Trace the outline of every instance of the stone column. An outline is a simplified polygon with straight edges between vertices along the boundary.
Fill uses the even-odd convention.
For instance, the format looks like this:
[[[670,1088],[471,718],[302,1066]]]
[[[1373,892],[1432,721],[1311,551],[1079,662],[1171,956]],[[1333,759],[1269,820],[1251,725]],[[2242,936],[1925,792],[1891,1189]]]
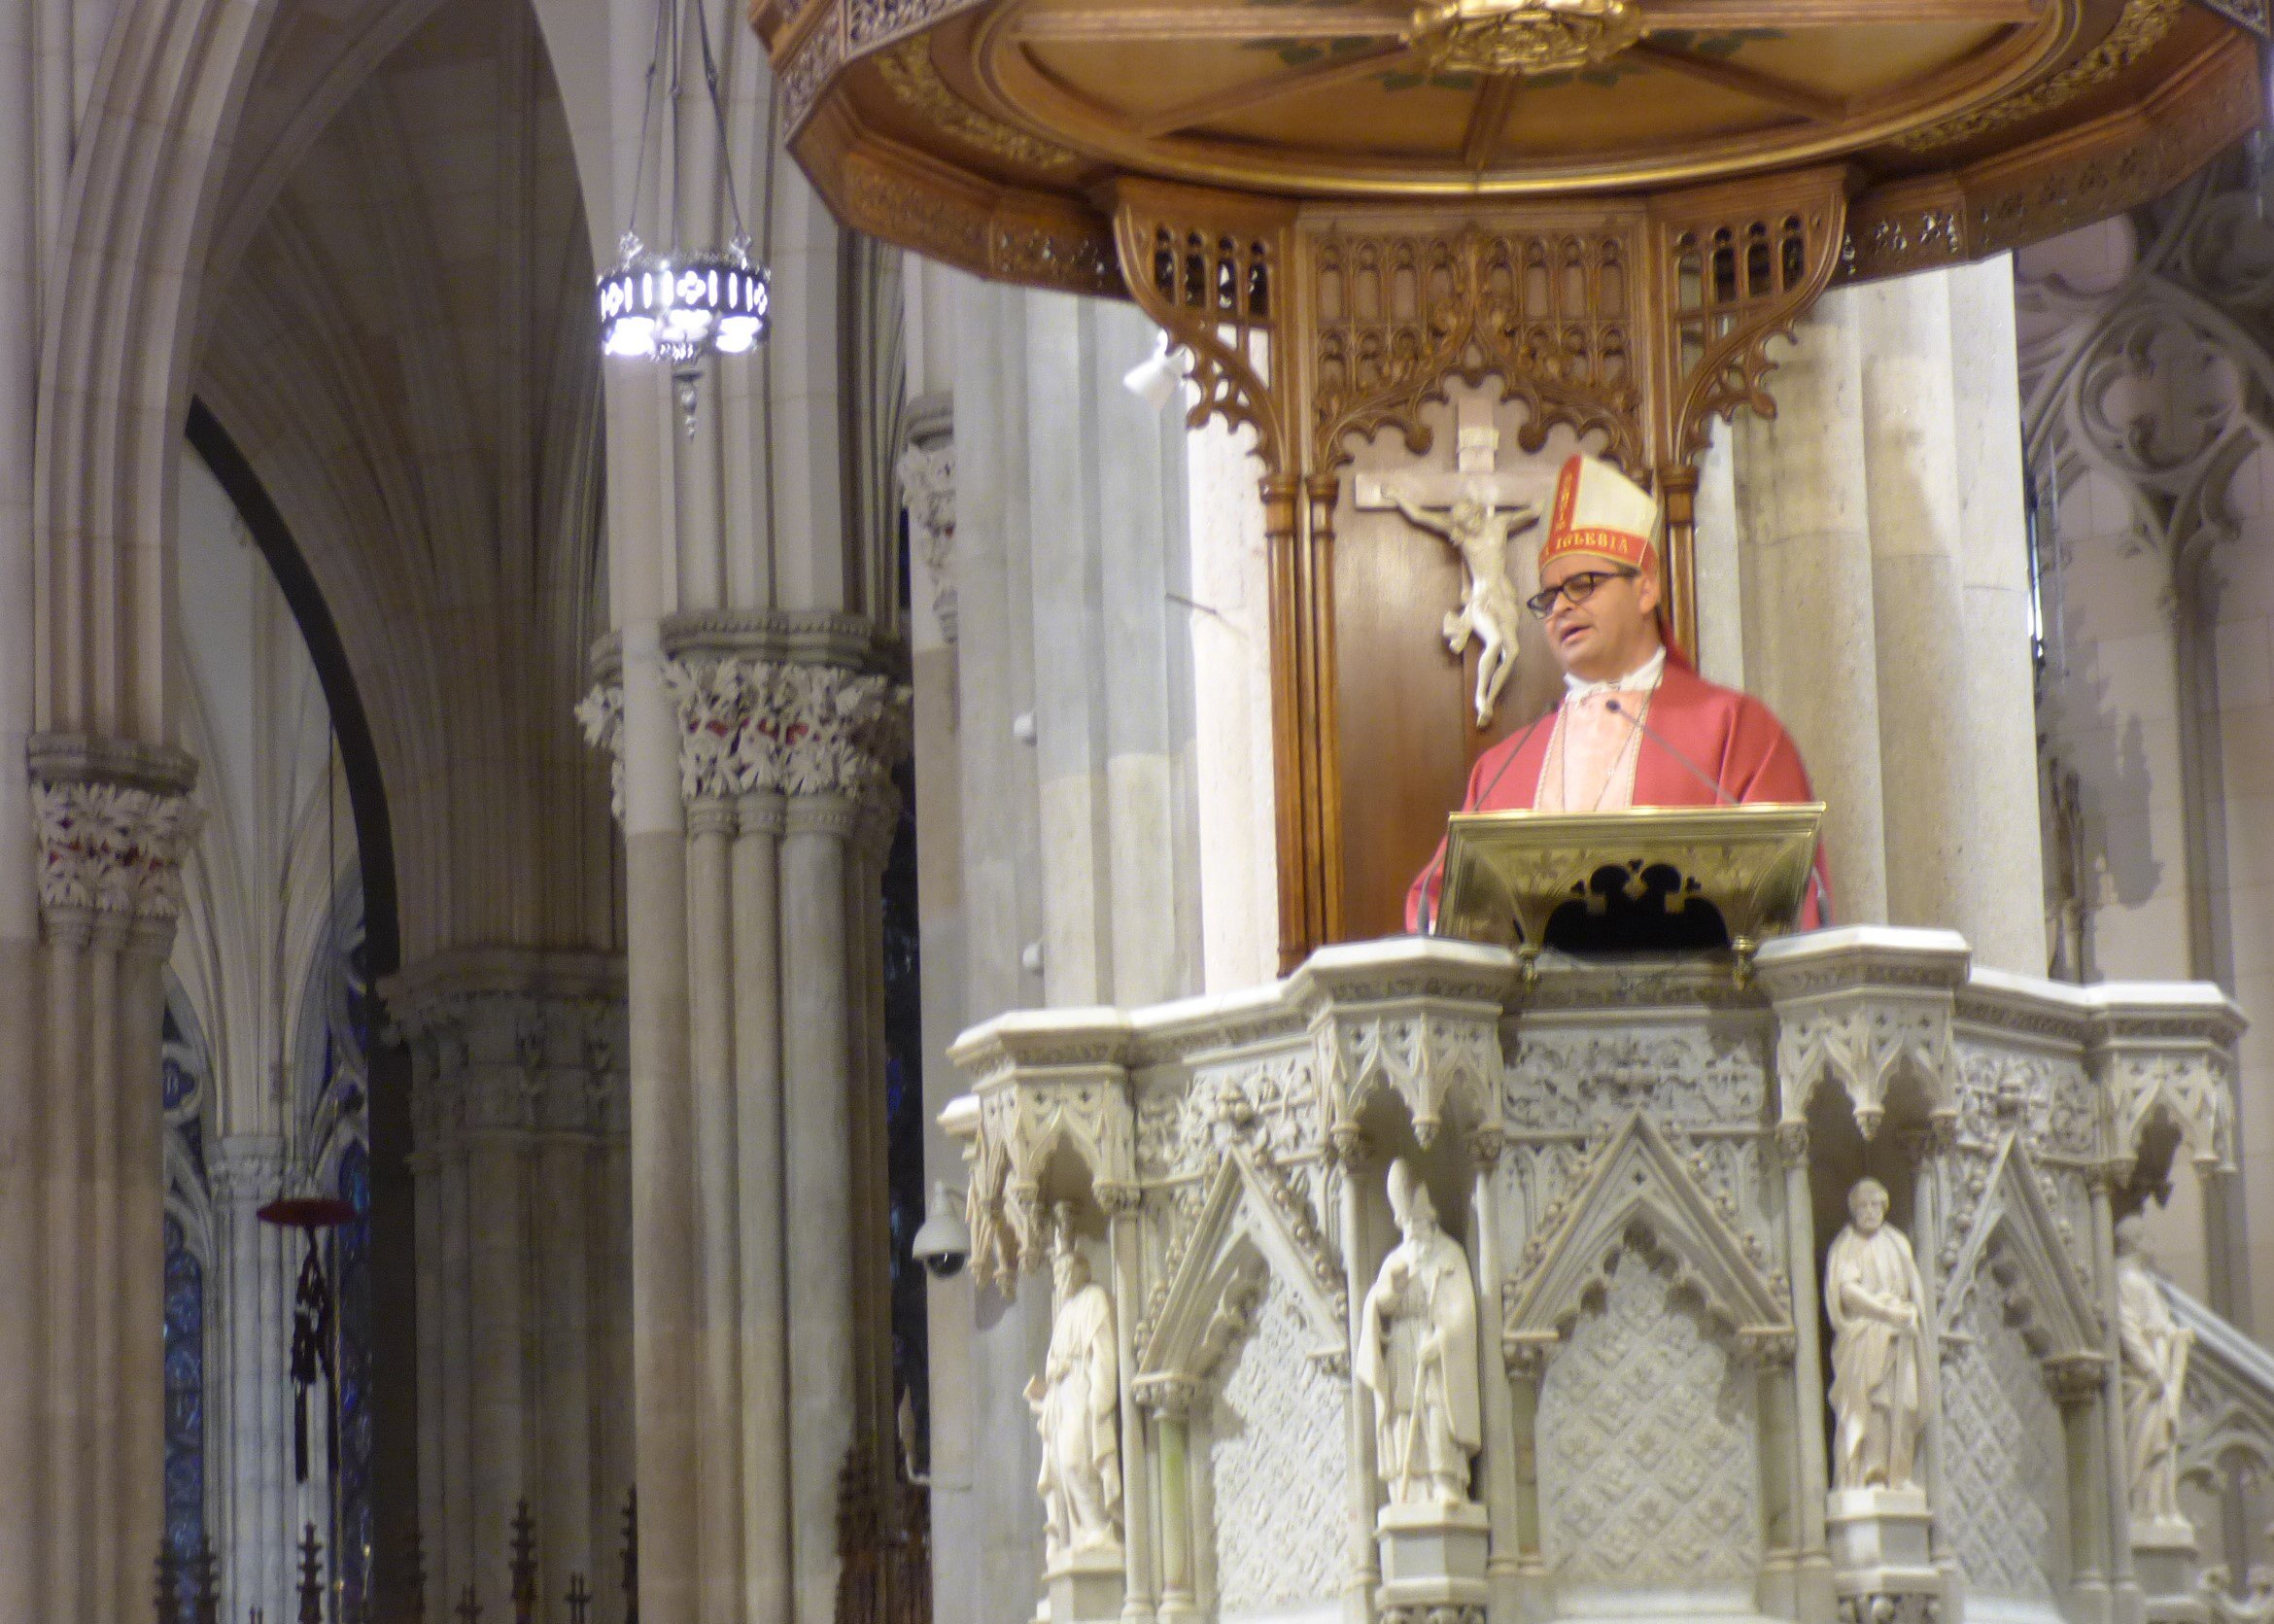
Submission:
[[[1502,1319],[1499,1286],[1506,1278],[1501,1250],[1502,1221],[1495,1176],[1505,1142],[1500,1128],[1477,1129],[1470,1142],[1474,1164],[1471,1204],[1473,1253],[1479,1288],[1479,1378],[1487,1441],[1479,1495],[1491,1515],[1491,1550],[1486,1570],[1492,1592],[1492,1617],[1511,1621],[1520,1615],[1523,1555],[1520,1528],[1516,1417],[1499,1328]]]
[[[1816,794],[1829,805],[1825,828],[1835,916],[1841,922],[1886,919],[1888,901],[1868,495],[1862,423],[1861,334],[1852,303],[1837,295],[1821,300],[1795,326],[1796,344],[1771,376],[1779,413],[1774,420],[1741,413],[1731,425],[1736,466],[1736,500],[1742,571],[1744,674],[1749,688],[1777,711],[1804,753]],[[1708,623],[1700,632],[1708,646],[1719,640]]]
[[[1827,1538],[1826,1508],[1831,1478],[1826,1444],[1827,1406],[1820,1337],[1812,1199],[1809,1180],[1809,1130],[1805,1119],[1780,1120],[1775,1128],[1776,1155],[1785,1174],[1786,1278],[1793,1283],[1795,1428],[1799,1443],[1797,1484],[1799,1523],[1798,1617],[1828,1616],[1834,1597]]]
[[[882,1239],[861,1197],[881,1175],[864,1092],[874,1093],[874,924],[858,915],[879,908],[877,854],[856,849],[855,836],[889,795],[887,766],[905,746],[905,690],[871,668],[880,659],[860,623],[845,616],[711,612],[670,619],[658,630],[656,682],[669,699],[684,919],[679,1012],[685,1029],[686,1121],[655,1148],[654,1179],[675,1166],[689,1230],[679,1243],[650,1236],[664,1284],[691,1293],[683,1361],[697,1423],[669,1463],[690,1525],[680,1533],[701,1582],[668,1603],[692,1618],[833,1620],[838,1603],[841,1491],[852,1467],[875,1484],[889,1437],[889,1394],[878,1391],[880,1294],[855,1285]],[[637,803],[637,714],[608,693],[604,684],[582,709],[595,743],[624,743],[627,820]],[[643,1613],[651,1513],[643,1466],[641,1509]],[[644,1027],[636,964],[634,1037]]]
[[[1747,681],[1786,718],[1824,800],[1838,920],[1953,927],[1968,937],[1980,964],[2038,976],[2046,969],[2026,537],[2010,260],[1999,259],[1828,294],[1796,329],[1800,341],[1770,380],[1781,409],[1774,422],[1747,418],[1736,427],[1736,505],[1743,565],[1743,667]]]
[[[292,1595],[292,1508],[287,1497],[291,1439],[287,1405],[292,1296],[297,1257],[287,1259],[284,1231],[258,1222],[257,1208],[282,1193],[287,1164],[286,1144],[276,1135],[247,1133],[223,1136],[206,1154],[213,1207],[215,1270],[206,1300],[219,1311],[206,1390],[226,1445],[223,1457],[208,1469],[221,1493],[211,1537],[222,1565],[224,1616],[240,1619],[257,1607],[267,1617],[287,1618]]]
[[[919,889],[924,961],[959,970],[923,978],[927,1101],[934,1116],[957,1090],[945,1049],[963,1028],[1014,1007],[1145,1003],[1201,990],[1203,865],[1243,861],[1227,847],[1204,853],[1198,836],[1193,642],[1242,607],[1195,587],[1184,497],[1186,438],[1177,405],[1153,406],[1121,386],[1122,374],[1152,353],[1156,331],[1134,312],[1099,301],[995,287],[927,264],[909,272],[910,451],[901,464],[916,567],[914,625]],[[1047,1304],[1034,1297],[1007,1302],[959,1276],[928,1291],[936,1608],[944,1624],[978,1624],[1031,1582],[1043,1549],[1030,1417],[1020,1394],[1048,1339]],[[936,1136],[930,1142],[929,1176],[952,1187],[964,1177],[952,1148]],[[1221,794],[1245,810],[1256,792],[1250,760],[1227,769]],[[975,1470],[978,1441],[1016,1438],[1020,1455]],[[1267,893],[1253,956],[1267,975],[1276,927]],[[1255,504],[1253,473],[1228,481],[1241,502]]]
[[[622,1429],[612,1422],[630,1329],[630,1282],[622,1270],[627,1114],[622,962],[605,955],[490,948],[444,953],[387,979],[383,990],[413,1059],[414,1173],[421,1257],[420,1523],[425,1544],[429,1616],[441,1616],[471,1583],[486,1607],[504,1603],[510,1519],[524,1498],[536,1520],[543,1592],[551,1595],[580,1572],[597,1586],[612,1563],[617,1516],[633,1476]]]
[[[28,748],[43,962],[26,1013],[32,1043],[6,1083],[0,1172],[19,1232],[12,1237],[4,1321],[21,1323],[30,1340],[17,1370],[6,1434],[18,1445],[13,1476],[29,1494],[11,1513],[17,1593],[37,1603],[25,1616],[109,1620],[142,1612],[162,1529],[163,1383],[162,1118],[159,1089],[162,970],[180,907],[180,867],[196,816],[189,796],[196,769],[181,752],[116,740],[37,735]]]

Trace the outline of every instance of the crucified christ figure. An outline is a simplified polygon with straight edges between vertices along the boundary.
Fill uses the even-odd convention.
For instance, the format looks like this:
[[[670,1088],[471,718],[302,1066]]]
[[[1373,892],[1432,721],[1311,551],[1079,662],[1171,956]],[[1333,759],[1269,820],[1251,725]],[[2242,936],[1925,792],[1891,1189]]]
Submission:
[[[1386,486],[1385,494],[1410,524],[1447,538],[1462,555],[1465,579],[1462,608],[1443,617],[1442,635],[1454,654],[1464,653],[1472,633],[1481,644],[1474,698],[1477,727],[1485,728],[1516,660],[1519,600],[1508,570],[1507,548],[1510,537],[1536,524],[1540,509],[1531,502],[1499,509],[1489,497],[1465,491],[1445,507],[1429,507]]]

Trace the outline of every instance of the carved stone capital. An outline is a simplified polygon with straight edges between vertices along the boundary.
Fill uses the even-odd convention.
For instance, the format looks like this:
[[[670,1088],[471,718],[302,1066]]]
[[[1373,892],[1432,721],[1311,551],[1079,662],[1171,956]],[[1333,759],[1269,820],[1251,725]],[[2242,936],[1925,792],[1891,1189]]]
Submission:
[[[1141,1210],[1142,1192],[1137,1185],[1108,1182],[1095,1185],[1093,1192],[1101,1208],[1109,1218],[1133,1217]]]
[[[1838,1599],[1838,1624],[1939,1624],[1942,1616],[1939,1596],[1922,1592],[1884,1592],[1844,1595]]]
[[[218,1137],[206,1153],[208,1182],[216,1202],[224,1205],[264,1202],[282,1193],[287,1160],[284,1141],[276,1135],[234,1134]]]
[[[2104,1393],[2106,1366],[2105,1358],[2087,1353],[2068,1353],[2048,1358],[2043,1364],[2049,1392],[2058,1404],[2067,1407],[2086,1402]]]
[[[1480,1605],[1446,1603],[1432,1603],[1386,1607],[1379,1613],[1383,1624],[1484,1624],[1485,1608]]]
[[[395,1026],[411,1052],[414,1153],[423,1161],[462,1149],[469,1137],[501,1134],[610,1138],[623,1136],[628,1126],[628,1045],[621,960],[602,955],[490,950],[442,955],[389,980],[384,988]]]
[[[39,894],[52,926],[75,931],[82,913],[90,931],[99,922],[172,925],[182,906],[181,871],[202,815],[190,796],[195,765],[175,751],[155,751],[121,742],[42,736],[29,751],[34,820],[40,850]]]
[[[660,673],[680,723],[678,752],[681,797],[691,809],[741,806],[755,797],[840,795],[857,800],[874,794],[910,745],[909,688],[883,674],[791,657],[721,651],[721,638],[692,645],[663,662]],[[613,755],[611,810],[622,816],[623,698],[620,682],[602,682],[579,703],[576,713],[588,742]]]
[[[610,781],[610,812],[621,822],[624,811],[624,769],[623,743],[624,694],[620,678],[598,681],[577,704],[574,713],[588,745],[607,751],[611,759]]]
[[[1788,1167],[1804,1164],[1808,1158],[1810,1143],[1809,1127],[1805,1119],[1779,1121],[1774,1127],[1774,1139],[1777,1157],[1782,1164]]]
[[[885,777],[906,748],[908,689],[880,674],[839,667],[728,654],[692,653],[665,661],[662,677],[674,700],[681,725],[680,761],[682,794],[689,802],[779,792],[800,796],[834,794],[859,798]]]
[[[1141,1378],[1135,1385],[1135,1397],[1140,1407],[1156,1416],[1181,1421],[1189,1415],[1199,1393],[1200,1383],[1189,1378],[1163,1375]]]

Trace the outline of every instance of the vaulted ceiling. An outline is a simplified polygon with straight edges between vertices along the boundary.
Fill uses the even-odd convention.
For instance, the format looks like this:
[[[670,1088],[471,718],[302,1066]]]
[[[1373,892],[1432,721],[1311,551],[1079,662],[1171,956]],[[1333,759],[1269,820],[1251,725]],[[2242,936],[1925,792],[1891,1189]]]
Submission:
[[[203,288],[195,390],[246,454],[288,521],[336,620],[372,728],[395,833],[406,961],[449,945],[506,940],[534,946],[609,947],[613,930],[604,771],[577,740],[571,717],[600,606],[599,378],[587,229],[566,117],[536,19],[525,0],[284,0],[264,48],[233,152]]]

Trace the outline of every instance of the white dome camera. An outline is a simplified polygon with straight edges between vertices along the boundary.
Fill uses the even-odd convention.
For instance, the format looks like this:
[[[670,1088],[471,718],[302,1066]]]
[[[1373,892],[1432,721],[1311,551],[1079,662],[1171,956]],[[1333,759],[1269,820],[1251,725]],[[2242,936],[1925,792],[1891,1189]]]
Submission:
[[[961,1272],[971,1250],[971,1236],[962,1212],[962,1197],[946,1183],[936,1183],[928,1215],[912,1239],[912,1255],[934,1279],[947,1280]]]

